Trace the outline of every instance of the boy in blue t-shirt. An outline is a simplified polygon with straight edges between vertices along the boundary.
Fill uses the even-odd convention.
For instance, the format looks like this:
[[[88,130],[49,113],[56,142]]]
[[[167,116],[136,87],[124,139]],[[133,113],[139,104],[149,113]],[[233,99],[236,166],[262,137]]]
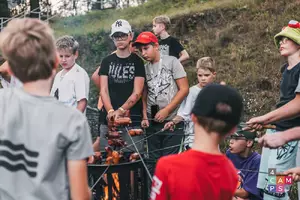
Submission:
[[[239,179],[239,183],[237,189],[234,196],[238,199],[261,200],[263,199],[262,196],[256,186],[257,185],[258,175],[260,163],[261,156],[257,153],[252,151],[252,147],[254,146],[254,140],[256,137],[256,132],[252,132],[243,130],[240,126],[237,132],[230,136],[230,145],[228,151],[227,149],[226,155],[232,162],[238,171]]]

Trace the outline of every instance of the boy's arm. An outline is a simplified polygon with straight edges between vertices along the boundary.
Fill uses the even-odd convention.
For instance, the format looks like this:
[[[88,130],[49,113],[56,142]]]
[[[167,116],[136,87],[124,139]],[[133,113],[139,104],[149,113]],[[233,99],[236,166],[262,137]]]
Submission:
[[[187,51],[186,50],[182,50],[179,54],[180,55],[179,60],[181,62],[182,62],[189,59],[189,55]]]
[[[76,80],[75,83],[75,92],[77,103],[77,108],[79,111],[84,112],[87,106],[87,102],[89,93],[89,85],[90,81],[88,76],[85,71],[83,74],[83,72],[78,75]]]
[[[87,99],[83,98],[85,99],[81,99],[81,100],[77,102],[77,109],[82,112],[84,112],[87,106]]]
[[[185,49],[184,48],[182,44],[175,38],[174,37],[172,41],[173,43],[172,47],[177,54],[178,56],[179,54],[179,58],[178,58],[181,63],[186,60],[189,59],[189,55]]]
[[[143,119],[147,119],[148,118],[147,113],[147,102],[148,88],[146,84],[145,83],[142,96],[143,110]]]
[[[141,124],[143,128],[147,128],[149,127],[149,123],[147,113],[147,97],[148,93],[147,90],[148,89],[146,84],[144,84],[144,87],[142,97],[142,103],[143,107],[142,114],[143,119]]]
[[[247,198],[248,198],[249,194],[247,191],[242,188],[238,189],[234,192],[236,193],[233,195],[244,199]]]
[[[278,132],[274,134],[266,134],[257,141],[262,145],[262,146],[270,148],[277,148],[291,141],[298,140],[300,140],[300,127],[295,127],[282,132]]]
[[[114,109],[113,108],[113,107],[110,100],[108,88],[108,76],[104,75],[101,75],[100,78],[100,93],[102,100],[104,106],[107,112]]]
[[[96,87],[100,89],[100,76],[99,75],[100,65],[93,74],[91,78],[94,83],[96,86]]]
[[[177,79],[176,78],[176,82],[178,89],[178,91],[171,101],[166,107],[162,109],[157,113],[155,117],[157,121],[161,122],[165,120],[170,113],[174,111],[174,110],[184,99],[188,94],[189,90],[188,79],[185,77]]]
[[[295,98],[283,106],[262,116],[256,117],[251,119],[246,123],[248,124],[254,128],[261,128],[261,124],[267,124],[278,121],[284,120],[295,117],[300,115],[300,93],[296,93],[296,94]]]
[[[134,87],[133,91],[131,95],[127,100],[121,107],[125,110],[128,110],[135,105],[137,101],[141,98],[143,91],[145,79],[144,77],[135,77],[134,82]]]
[[[89,189],[87,179],[88,181],[87,170],[87,164],[85,160],[69,160],[67,166],[68,164],[68,172],[70,187],[71,199],[74,200],[90,200],[91,198],[91,193]]]
[[[90,200],[90,193],[87,180],[88,180],[87,173],[87,166],[86,159],[93,154],[92,142],[91,135],[88,123],[86,117],[76,112],[74,112],[73,116],[69,118],[70,123],[68,123],[69,131],[65,133],[63,137],[69,140],[65,142],[66,144],[66,152],[68,176],[69,176],[70,190],[72,200]]]

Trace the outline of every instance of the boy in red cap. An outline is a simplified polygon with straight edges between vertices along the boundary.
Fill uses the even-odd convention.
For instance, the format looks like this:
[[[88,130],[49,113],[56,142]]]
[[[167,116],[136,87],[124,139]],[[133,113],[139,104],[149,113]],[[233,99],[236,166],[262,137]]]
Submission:
[[[151,32],[142,32],[137,38],[133,45],[137,47],[140,50],[143,57],[148,62],[145,66],[147,86],[145,87],[143,97],[143,116],[142,127],[148,127],[147,132],[148,135],[155,133],[164,128],[165,121],[172,120],[176,115],[179,106],[189,92],[189,87],[186,73],[179,60],[172,56],[161,56],[159,50],[158,38]],[[179,145],[183,136],[182,132],[177,134],[169,130],[161,134],[155,134],[147,139],[149,154],[149,158],[155,162],[162,156],[177,153],[179,152]],[[151,121],[151,127],[149,125],[148,117],[155,120]],[[150,165],[150,171],[153,173],[154,165]],[[183,126],[183,123],[182,123],[177,126]],[[165,147],[176,146],[171,148],[167,148]],[[155,151],[158,149],[163,149],[159,151]]]
[[[158,161],[152,185],[152,189],[149,200],[210,200],[232,200],[234,194],[238,183],[238,179],[235,168],[229,159],[219,151],[219,143],[224,139],[226,135],[234,133],[241,117],[243,108],[242,98],[237,91],[228,86],[212,84],[203,88],[200,92],[196,100],[193,108],[191,117],[194,125],[195,138],[193,144],[192,149],[180,154],[167,156],[162,158]]]

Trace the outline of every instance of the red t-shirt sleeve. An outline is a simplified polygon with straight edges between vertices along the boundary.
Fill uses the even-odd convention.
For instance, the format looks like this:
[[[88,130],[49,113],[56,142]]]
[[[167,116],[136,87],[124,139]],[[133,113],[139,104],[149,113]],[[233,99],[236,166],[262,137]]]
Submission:
[[[163,160],[160,159],[157,164],[156,166],[155,175],[153,176],[152,187],[151,186],[150,200],[166,200],[168,199],[167,176],[167,172],[165,168],[166,164],[167,163],[163,164]]]
[[[237,173],[237,171],[232,163],[229,161],[228,163],[230,164],[229,169],[230,171],[231,169],[232,178],[232,182],[231,186],[232,190],[232,196],[234,196],[235,192],[236,191],[238,187],[239,179]]]

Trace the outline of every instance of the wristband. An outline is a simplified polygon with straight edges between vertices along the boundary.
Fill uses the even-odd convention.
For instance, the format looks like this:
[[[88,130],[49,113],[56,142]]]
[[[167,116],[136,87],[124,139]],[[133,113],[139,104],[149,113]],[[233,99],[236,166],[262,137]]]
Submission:
[[[125,109],[124,109],[121,107],[117,108],[124,113],[126,112]]]
[[[114,109],[110,109],[107,113],[110,114],[108,113],[114,112]]]

